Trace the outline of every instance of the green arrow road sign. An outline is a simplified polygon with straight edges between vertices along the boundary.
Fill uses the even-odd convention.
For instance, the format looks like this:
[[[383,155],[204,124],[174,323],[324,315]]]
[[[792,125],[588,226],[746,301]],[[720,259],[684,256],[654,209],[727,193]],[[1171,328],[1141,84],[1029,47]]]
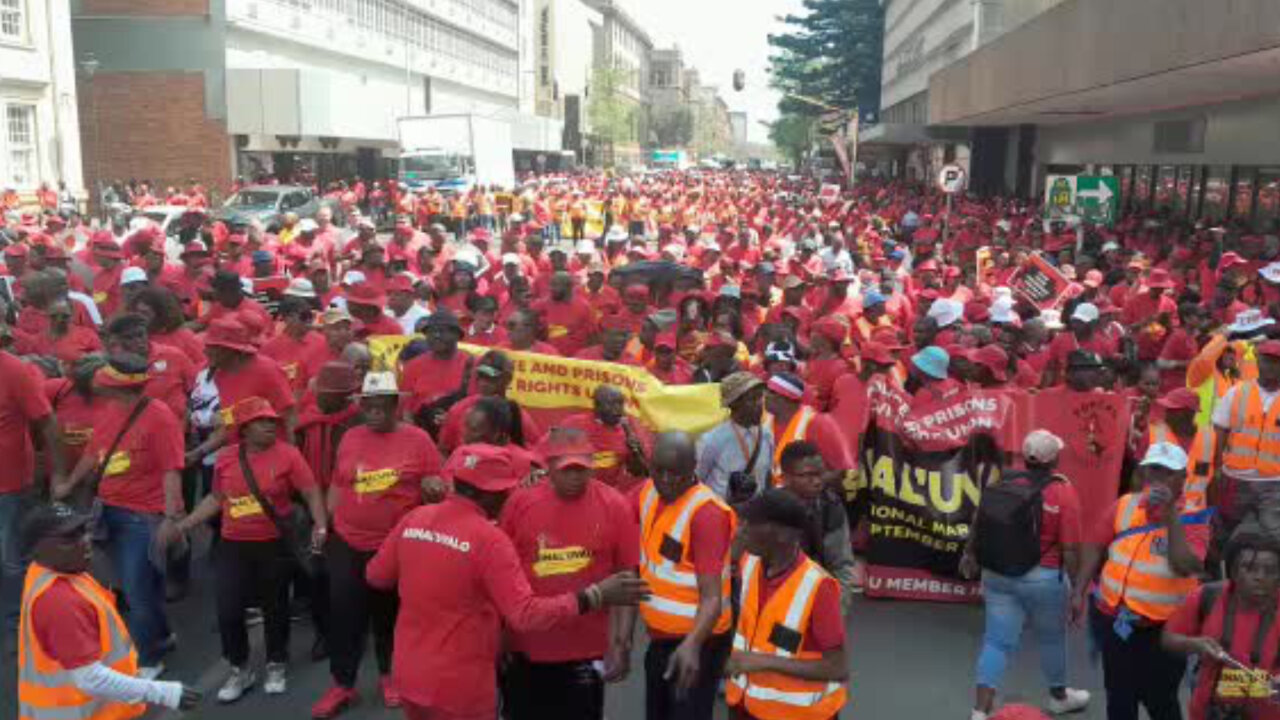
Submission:
[[[1077,176],[1076,181],[1075,204],[1077,214],[1085,221],[1101,225],[1111,226],[1118,220],[1120,209],[1119,179],[1113,176]]]

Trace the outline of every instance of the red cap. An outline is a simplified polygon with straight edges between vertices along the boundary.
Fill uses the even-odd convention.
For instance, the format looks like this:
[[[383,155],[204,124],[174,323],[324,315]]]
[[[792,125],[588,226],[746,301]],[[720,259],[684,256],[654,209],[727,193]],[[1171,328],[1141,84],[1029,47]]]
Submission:
[[[256,420],[265,419],[279,420],[280,416],[267,400],[261,397],[254,396],[243,399],[234,405],[233,414],[236,425],[241,428]]]
[[[69,258],[65,250],[58,244],[53,244],[46,248],[44,256],[46,260],[65,260]]]
[[[397,274],[388,280],[386,284],[386,292],[393,292],[414,293],[414,282],[410,277],[404,274]],[[347,295],[350,296],[350,291]],[[354,287],[360,287],[359,285]]]
[[[1280,340],[1268,340],[1258,344],[1255,348],[1255,352],[1261,355],[1265,355],[1273,357],[1280,357]]]
[[[1198,394],[1187,388],[1178,388],[1166,394],[1157,401],[1158,405],[1168,410],[1187,410],[1198,411],[1200,407],[1200,400]]]
[[[185,245],[181,254],[181,257],[185,257],[194,254],[208,254],[209,252],[207,245],[202,240],[192,240]]]
[[[1235,252],[1227,252],[1222,255],[1219,261],[1218,270],[1223,271],[1232,267],[1247,265],[1247,261]]]
[[[240,321],[233,317],[223,317],[213,321],[205,333],[204,342],[205,346],[216,346],[243,353],[254,353],[258,350],[253,344],[250,330]]]
[[[371,285],[367,283],[360,283],[347,288],[345,293],[348,303],[370,306],[381,308],[385,306],[386,302],[386,297],[384,293]]]
[[[970,361],[986,367],[991,370],[996,380],[1002,382],[1007,381],[1008,355],[999,345],[989,344],[970,352]]]
[[[678,348],[678,341],[676,333],[674,329],[669,329],[658,334],[655,339],[655,349],[665,347],[674,350]]]
[[[501,492],[513,489],[523,480],[514,470],[508,449],[485,444],[471,444],[459,447],[450,456],[442,472],[445,477],[455,482],[464,482],[480,490],[490,492]]]
[[[539,448],[539,452],[549,468],[556,469],[575,467],[590,469],[594,467],[594,449],[585,432],[560,428],[551,428]]]
[[[14,243],[7,246],[4,250],[4,255],[8,257],[27,257],[29,254],[29,247],[23,243]]]
[[[641,298],[647,300],[650,295],[650,291],[647,286],[640,284],[633,284],[626,287],[623,292],[625,297],[630,297]]]
[[[93,241],[91,248],[93,253],[102,257],[107,258],[123,259],[124,255],[119,245],[109,236],[103,237],[96,236]]]
[[[619,330],[630,331],[630,325],[626,318],[617,313],[604,316],[601,320],[601,329],[606,331],[615,330]]]
[[[989,321],[990,317],[990,310],[989,306],[985,301],[979,300],[973,300],[964,305],[964,319],[970,323],[985,323]]]
[[[242,234],[232,234],[227,236],[226,241],[227,245],[234,245],[238,246],[247,244],[247,237]]]
[[[848,329],[844,324],[834,318],[828,317],[817,321],[811,326],[810,331],[812,335],[819,335],[825,338],[838,347],[843,344],[848,335]]]
[[[879,342],[872,341],[865,344],[862,350],[861,355],[864,360],[880,364],[889,365],[894,365],[896,361],[889,347]]]
[[[1174,284],[1167,270],[1162,268],[1151,269],[1145,285],[1150,289],[1172,289]]]

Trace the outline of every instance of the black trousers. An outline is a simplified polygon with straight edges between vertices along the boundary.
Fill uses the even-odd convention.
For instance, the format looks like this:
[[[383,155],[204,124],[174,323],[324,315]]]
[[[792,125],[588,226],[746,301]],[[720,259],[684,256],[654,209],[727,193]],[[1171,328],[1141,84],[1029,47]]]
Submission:
[[[576,240],[580,240],[585,238],[585,218],[573,218],[571,221],[571,239]]]
[[[502,678],[504,717],[508,720],[599,720],[603,718],[605,685],[601,674],[593,665],[593,660],[558,663],[534,663],[522,654],[512,653]]]
[[[287,662],[290,627],[288,597],[289,581],[292,570],[292,561],[283,543],[277,540],[256,542],[225,540],[216,549],[216,601],[223,656],[232,666],[241,667],[249,660],[249,646],[245,615],[247,607],[259,606],[263,614],[267,662]]]
[[[354,687],[364,647],[366,632],[372,626],[376,659],[380,674],[387,675],[391,669],[394,630],[400,599],[395,591],[386,592],[372,588],[365,579],[365,569],[375,552],[354,549],[335,532],[328,539],[326,549],[329,572],[329,616],[328,643],[331,672],[336,683],[347,688]]]
[[[677,696],[674,680],[669,681],[663,678],[669,659],[680,643],[680,639],[651,640],[645,654],[646,720],[711,720],[717,700],[719,683],[731,649],[732,633],[710,637],[701,648],[700,671],[693,687],[682,696]]]
[[[1091,631],[1102,652],[1108,720],[1139,720],[1139,705],[1145,707],[1150,720],[1181,720],[1182,716],[1178,695],[1186,664],[1185,659],[1165,652],[1160,646],[1162,626],[1136,627],[1127,639],[1122,639],[1113,628],[1115,618],[1105,615],[1095,607],[1090,607]]]

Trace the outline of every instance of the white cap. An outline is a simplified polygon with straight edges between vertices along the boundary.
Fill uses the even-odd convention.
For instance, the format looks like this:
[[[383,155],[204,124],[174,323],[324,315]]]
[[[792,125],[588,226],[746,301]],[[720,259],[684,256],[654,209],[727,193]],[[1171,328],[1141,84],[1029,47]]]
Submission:
[[[243,293],[247,295],[252,295],[254,291],[254,284],[252,279],[242,277],[240,279]]]
[[[357,227],[361,228],[365,228],[376,229],[376,225],[372,219],[368,217],[361,217],[357,223]]]
[[[1280,284],[1280,261],[1269,263],[1259,270],[1259,274],[1267,281],[1274,284]]]
[[[1024,440],[1022,451],[1023,457],[1029,461],[1046,464],[1056,460],[1065,443],[1058,436],[1044,429],[1037,429],[1028,434]]]
[[[343,285],[350,286],[360,284],[366,282],[366,277],[363,272],[356,270],[348,270],[343,276],[341,284]]]
[[[932,318],[936,321],[938,328],[943,328],[948,327],[960,320],[963,316],[963,305],[957,301],[949,299],[940,299],[933,302],[928,311],[928,317]]]
[[[1014,311],[1014,302],[1012,298],[1002,296],[995,299],[992,303],[990,310],[990,318],[992,322],[1006,324],[1019,322],[1019,317]]]
[[[1120,247],[1118,243],[1114,241],[1107,241],[1103,243],[1101,248],[1101,252],[1105,253],[1107,252],[1120,250]]]
[[[685,253],[685,248],[682,246],[674,243],[670,243],[662,248],[662,253],[669,254],[677,261],[683,260]]]
[[[394,372],[369,372],[364,379],[361,394],[363,396],[389,396],[401,394],[397,385],[396,377]]]
[[[588,239],[578,240],[576,247],[576,253],[581,254],[587,254],[594,253],[596,248],[594,241]]]
[[[520,256],[515,253],[504,253],[501,259],[503,265],[515,265],[519,266],[522,264]]]
[[[1076,307],[1071,316],[1071,320],[1078,320],[1087,323],[1096,322],[1100,316],[1097,306],[1091,303],[1081,303]]]
[[[312,299],[316,298],[314,287],[310,280],[303,278],[294,278],[289,284],[283,293],[283,296],[307,299]]]
[[[619,226],[613,226],[605,236],[606,242],[625,242],[628,238],[628,233]]]
[[[1232,324],[1227,327],[1228,333],[1252,332],[1274,324],[1275,320],[1265,315],[1262,310],[1255,308],[1249,308],[1237,313]]]
[[[319,227],[316,221],[310,218],[299,220],[297,227],[299,233],[314,232],[319,231]]]
[[[128,284],[141,282],[143,283],[148,282],[148,278],[144,269],[140,267],[127,267],[121,272],[120,284],[123,286]]]
[[[1188,464],[1188,458],[1184,450],[1175,443],[1165,442],[1151,444],[1139,466],[1159,466],[1175,471],[1182,471],[1186,469]]]

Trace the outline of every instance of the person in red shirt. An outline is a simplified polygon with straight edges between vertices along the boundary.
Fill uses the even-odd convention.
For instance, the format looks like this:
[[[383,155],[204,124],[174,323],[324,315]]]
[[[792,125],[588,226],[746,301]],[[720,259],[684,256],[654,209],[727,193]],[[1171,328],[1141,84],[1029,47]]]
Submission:
[[[93,391],[93,378],[98,369],[106,364],[106,357],[101,354],[90,354],[78,358],[68,369],[67,377],[45,380],[44,389],[50,405],[58,418],[60,447],[69,467],[77,465],[93,433],[99,414],[106,403],[104,399],[96,396]]]
[[[538,313],[530,309],[515,309],[505,320],[506,340],[498,345],[502,348],[515,351],[536,353],[554,356],[561,356],[560,351],[555,347],[538,339],[538,333],[540,326],[540,319]]]
[[[504,508],[499,525],[510,536],[530,585],[538,596],[552,596],[581,590],[617,572],[634,569],[639,564],[638,525],[624,496],[593,478],[593,449],[583,432],[553,428],[540,450],[549,470],[548,480],[514,493]],[[617,607],[609,615],[595,612],[546,631],[509,633],[510,661],[504,673],[504,706],[510,709],[512,720],[540,720],[544,718],[602,719],[605,683],[621,682],[628,675],[635,608]]]
[[[837,318],[824,316],[810,327],[809,343],[810,347],[810,358],[806,364],[804,376],[807,391],[806,402],[822,413],[830,409],[833,388],[839,377],[853,370],[849,363],[842,355],[842,350],[850,328]]]
[[[769,488],[745,505],[742,511],[744,555],[741,562],[743,588],[733,651],[725,664],[726,696],[733,720],[752,720],[763,716],[752,712],[758,701],[742,691],[756,680],[777,682],[780,677],[828,684],[825,692],[813,693],[808,702],[830,704],[836,712],[844,705],[848,673],[844,624],[838,583],[803,551],[801,542],[810,529],[810,509],[795,495],[781,488]],[[794,585],[795,575],[818,572],[810,606],[802,617],[792,620],[790,614],[783,610],[797,643],[796,653],[817,653],[813,658],[785,657],[768,645],[784,643],[774,634],[766,635],[764,616],[773,600],[791,604],[794,598],[779,593]]]
[[[348,311],[360,323],[355,334],[362,340],[372,336],[403,335],[404,331],[400,323],[385,314],[383,310],[386,304],[386,296],[384,292],[368,282],[355,285],[348,288],[346,294]]]
[[[441,308],[421,324],[430,350],[410,360],[402,369],[402,389],[408,393],[405,413],[416,419],[417,424],[437,436],[449,409],[467,395],[474,358],[457,347],[464,333],[457,318],[451,311]]]
[[[286,691],[288,650],[290,630],[289,589],[292,563],[285,559],[304,549],[287,547],[294,540],[282,534],[284,520],[293,514],[292,495],[300,493],[314,522],[310,552],[318,552],[327,539],[327,516],[323,498],[311,471],[298,449],[285,440],[282,418],[264,397],[246,398],[239,406],[234,440],[217,459],[211,493],[161,541],[166,543],[215,517],[220,517],[220,541],[215,564],[217,616],[223,655],[232,671],[216,695],[220,703],[234,702],[256,683],[256,674],[248,665],[250,654],[245,611],[255,605],[262,608],[266,643],[265,694],[280,694]]]
[[[333,614],[329,640],[330,666],[334,684],[311,709],[313,718],[333,717],[359,698],[354,688],[367,628],[372,626],[383,704],[389,708],[400,707],[400,695],[389,679],[397,604],[397,596],[368,586],[364,571],[377,548],[403,516],[423,502],[439,502],[447,491],[439,476],[442,459],[429,435],[418,427],[400,422],[400,395],[392,372],[379,372],[366,375],[360,403],[364,424],[351,429],[342,438],[328,504],[333,516],[335,532],[326,549],[329,569],[329,595]]]
[[[512,444],[527,449],[534,449],[542,439],[543,431],[540,425],[529,412],[506,396],[514,375],[514,364],[506,354],[497,350],[492,350],[479,358],[475,366],[474,377],[476,391],[449,409],[442,426],[439,447],[446,455],[462,444],[466,444],[463,439],[467,414],[482,398],[489,397],[506,402],[510,408],[511,425],[503,434],[506,440]]]
[[[168,346],[180,351],[198,371],[206,362],[203,343],[197,335],[184,326],[184,319],[180,303],[175,295],[167,289],[150,287],[140,292],[127,306],[127,312],[139,314],[147,320],[149,338],[155,343]]]
[[[986,716],[993,712],[996,693],[1011,658],[1015,653],[1024,622],[1030,622],[1035,629],[1042,660],[1041,665],[1050,694],[1050,708],[1056,714],[1081,711],[1088,704],[1089,693],[1067,687],[1067,658],[1066,653],[1068,585],[1066,579],[1078,572],[1082,535],[1080,502],[1077,492],[1068,478],[1055,472],[1064,441],[1043,429],[1028,433],[1021,446],[1027,472],[1012,475],[1002,481],[1042,487],[1039,538],[1040,558],[1037,566],[1021,576],[1011,577],[987,569],[982,573],[986,620],[986,631],[978,660],[974,716]],[[966,577],[978,577],[977,551],[983,537],[975,533],[965,547],[961,568]]]
[[[194,325],[199,329],[204,330],[212,327],[213,323],[220,319],[233,316],[250,331],[250,339],[253,344],[259,346],[270,336],[274,327],[274,323],[268,312],[260,303],[248,296],[241,280],[241,276],[227,270],[219,270],[214,275],[211,281],[214,302],[210,303],[208,310]]]
[[[539,598],[530,586],[511,540],[495,523],[508,497],[521,481],[506,450],[486,445],[466,445],[454,452],[443,472],[455,490],[443,502],[414,509],[394,528],[367,567],[366,577],[372,587],[396,592],[401,602],[395,632],[392,674],[408,720],[477,720],[494,718],[498,703],[494,668],[499,654],[503,624],[516,634],[547,630],[576,617],[609,606],[633,604],[647,594],[647,584],[624,571],[575,592]]]
[[[193,464],[218,448],[226,441],[228,431],[239,422],[236,415],[239,403],[249,398],[264,398],[284,420],[286,441],[291,441],[296,422],[296,399],[287,377],[276,361],[261,355],[252,343],[252,331],[235,317],[225,317],[217,320],[211,325],[205,337],[206,352],[209,363],[208,368],[217,389],[220,425],[219,429],[187,453],[189,464]]]
[[[1059,332],[1048,345],[1048,362],[1044,372],[1047,386],[1053,386],[1061,382],[1067,367],[1067,359],[1071,352],[1081,350],[1095,354],[1105,360],[1115,357],[1118,352],[1118,345],[1115,338],[1100,332],[1100,313],[1097,307],[1091,303],[1081,303],[1075,307],[1069,320],[1069,332]]]
[[[50,323],[44,337],[34,338],[18,337],[14,347],[19,354],[52,355],[66,370],[79,356],[100,351],[102,346],[99,336],[93,329],[72,323],[72,308],[67,300],[55,300],[44,309]]]
[[[29,589],[23,601],[22,639],[23,656],[18,658],[21,681],[18,691],[17,701],[24,707],[38,707],[52,712],[91,708],[97,717],[135,717],[147,710],[143,703],[166,706],[171,709],[191,710],[201,701],[201,692],[178,683],[138,678],[133,662],[122,663],[117,651],[132,650],[132,644],[114,605],[114,597],[91,576],[90,569],[93,554],[88,530],[91,518],[60,502],[34,507],[23,524],[24,544],[32,550],[33,561],[28,575]],[[69,707],[46,707],[50,692],[67,693],[77,701]],[[37,675],[36,655],[50,659],[54,669]],[[56,677],[59,685],[44,684]],[[105,628],[109,637],[101,637]]]
[[[600,384],[594,392],[592,412],[575,414],[563,420],[563,427],[584,432],[594,449],[595,477],[602,482],[626,494],[648,477],[647,449],[651,446],[652,439],[648,430],[626,416],[626,400],[621,390],[614,385]]]
[[[133,354],[114,358],[95,373],[95,392],[108,401],[82,458],[65,482],[52,484],[52,499],[65,500],[84,482],[103,504],[102,520],[108,535],[106,550],[121,587],[130,599],[124,617],[137,646],[142,676],[153,678],[163,670],[162,656],[174,647],[165,607],[164,577],[151,561],[152,543],[185,515],[180,472],[184,466],[182,424],[164,402],[151,401],[144,392],[148,379],[146,360]]]
[[[649,367],[650,372],[658,379],[669,385],[680,385],[692,383],[694,367],[677,354],[678,339],[674,328],[658,333],[655,339],[653,359]]]
[[[92,259],[94,267],[92,282],[92,297],[103,317],[110,317],[121,307],[121,284],[120,279],[123,269],[122,262],[124,255],[119,245],[109,234],[98,233],[91,242]]]
[[[592,309],[583,299],[574,296],[573,279],[568,272],[561,271],[553,274],[550,280],[550,298],[539,304],[537,308],[546,324],[548,343],[557,349],[559,353],[567,357],[572,357],[587,346],[589,340],[596,330]]]
[[[622,306],[618,313],[618,317],[622,318],[628,330],[633,334],[638,334],[645,320],[649,317],[650,311],[648,303],[650,298],[650,289],[644,284],[632,284],[624,288],[622,295]]]
[[[324,335],[315,331],[313,323],[314,311],[309,302],[301,298],[283,297],[279,306],[279,316],[283,323],[282,331],[262,346],[261,354],[276,361],[284,372],[295,394],[300,397],[306,390],[311,379],[312,364],[308,361],[322,352],[326,343]]]
[[[184,354],[174,348],[151,342],[145,318],[141,315],[125,314],[114,318],[104,328],[105,347],[109,355],[130,354],[147,359],[149,379],[145,391],[146,396],[166,404],[184,428],[187,416],[187,400],[194,386],[197,371]]]
[[[631,336],[626,320],[619,315],[608,315],[603,318],[601,325],[602,334],[600,343],[586,348],[578,352],[574,357],[578,359],[627,364],[632,364],[634,360],[633,356],[627,355],[625,351]]]
[[[1176,655],[1199,655],[1198,673],[1189,707],[1189,720],[1209,720],[1222,717],[1236,717],[1254,720],[1280,720],[1280,706],[1274,702],[1270,669],[1275,667],[1280,646],[1280,627],[1274,621],[1280,606],[1280,547],[1273,536],[1254,523],[1245,523],[1233,533],[1226,550],[1228,581],[1204,585],[1189,595],[1166,623],[1161,642],[1163,649]],[[1247,675],[1241,667],[1262,669],[1262,684]]]

